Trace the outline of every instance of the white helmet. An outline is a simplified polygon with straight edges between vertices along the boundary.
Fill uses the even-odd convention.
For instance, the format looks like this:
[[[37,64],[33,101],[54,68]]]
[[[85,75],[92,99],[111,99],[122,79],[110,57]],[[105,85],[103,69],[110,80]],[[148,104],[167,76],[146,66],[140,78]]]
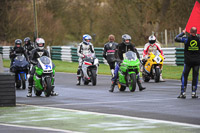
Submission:
[[[45,49],[44,48],[45,42],[43,38],[37,38],[36,41],[36,47],[40,49],[41,50]]]
[[[92,37],[90,35],[86,34],[84,34],[83,37],[83,43],[87,45],[89,45],[92,39]]]
[[[150,35],[152,36],[149,36],[149,42],[150,44],[154,44],[156,41],[156,37],[154,35]]]

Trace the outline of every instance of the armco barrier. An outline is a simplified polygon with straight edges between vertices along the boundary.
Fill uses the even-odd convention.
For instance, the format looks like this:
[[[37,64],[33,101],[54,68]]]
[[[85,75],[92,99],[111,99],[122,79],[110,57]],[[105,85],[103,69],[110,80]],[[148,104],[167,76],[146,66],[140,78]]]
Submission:
[[[51,58],[54,60],[59,60],[73,62],[78,62],[77,49],[76,47],[64,46],[51,46],[50,48]],[[177,48],[173,47],[175,48],[162,48],[163,52],[164,52],[165,58],[164,64],[171,65],[183,65],[184,63],[184,49],[182,48]],[[96,57],[98,58],[100,63],[102,63],[106,64],[107,62],[103,57],[103,48],[95,48]],[[0,47],[0,54],[2,51],[3,55],[3,59],[9,59],[9,52],[11,48],[10,46],[4,46]],[[139,53],[141,58],[142,58],[142,54],[143,48],[137,48],[137,49]]]

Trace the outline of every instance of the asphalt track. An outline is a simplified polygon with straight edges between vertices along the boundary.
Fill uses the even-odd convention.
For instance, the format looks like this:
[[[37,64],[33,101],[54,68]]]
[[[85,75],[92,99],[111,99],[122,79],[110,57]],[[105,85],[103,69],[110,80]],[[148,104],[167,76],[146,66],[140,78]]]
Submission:
[[[81,85],[76,87],[76,74],[56,73],[56,86],[55,90],[60,94],[57,96],[47,98],[43,96],[39,97],[34,96],[30,98],[26,97],[27,90],[16,90],[16,96],[17,104],[35,105],[45,107],[51,107],[67,109],[80,110],[84,111],[104,113],[109,114],[114,114],[128,116],[133,117],[146,118],[176,122],[200,125],[200,107],[199,105],[200,99],[191,99],[191,85],[189,81],[187,92],[186,90],[186,99],[177,99],[177,97],[180,92],[180,81],[176,80],[166,80],[166,82],[154,83],[153,80],[148,83],[142,83],[147,89],[141,92],[137,88],[135,92],[131,92],[127,90],[124,92],[119,92],[116,85],[113,93],[108,92],[110,85],[110,76],[98,75],[97,85],[93,87],[90,83],[88,86]],[[0,131],[7,131],[5,132],[13,131],[26,132],[26,129],[22,128],[3,125],[0,125]],[[56,131],[49,131],[45,129],[43,132],[58,132]],[[33,132],[37,131],[34,128]],[[197,93],[199,95],[199,89]]]

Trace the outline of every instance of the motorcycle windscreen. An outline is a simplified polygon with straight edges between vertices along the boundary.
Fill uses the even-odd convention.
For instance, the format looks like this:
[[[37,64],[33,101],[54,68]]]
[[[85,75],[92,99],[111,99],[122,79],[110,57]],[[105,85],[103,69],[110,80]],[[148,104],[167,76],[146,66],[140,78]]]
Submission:
[[[50,64],[50,60],[47,56],[44,56],[40,57],[41,62],[46,65],[46,64]]]
[[[135,61],[137,60],[137,56],[135,52],[131,51],[129,51],[123,54],[124,59]]]

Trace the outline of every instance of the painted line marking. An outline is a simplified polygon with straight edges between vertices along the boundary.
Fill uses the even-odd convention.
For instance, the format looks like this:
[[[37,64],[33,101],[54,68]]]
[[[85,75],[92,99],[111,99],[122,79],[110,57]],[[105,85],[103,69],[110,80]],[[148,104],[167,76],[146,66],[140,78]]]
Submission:
[[[42,127],[28,126],[19,125],[9,124],[0,123],[0,125],[5,126],[15,127],[22,128],[26,128],[35,129],[42,130],[55,131],[59,132],[72,133],[80,133],[82,132],[71,131],[67,130],[57,129],[46,127]]]
[[[100,115],[109,116],[115,117],[126,118],[134,120],[139,120],[143,121],[156,122],[168,124],[172,124],[180,126],[187,126],[195,128],[200,128],[200,125],[192,124],[187,123],[175,122],[164,120],[153,119],[147,118],[136,117],[128,116],[121,115],[111,114],[102,113],[96,112],[84,111],[80,110],[68,109],[53,107],[47,107],[32,105],[20,104],[16,104],[19,105],[30,106],[34,107],[43,108],[52,109],[66,111],[77,112],[88,113],[96,115]]]
[[[63,104],[57,104],[43,105],[44,106],[49,107],[54,106],[55,108],[55,106],[70,105],[85,105],[100,104],[105,104],[120,103],[127,103],[131,101],[115,101],[109,102],[105,101],[103,102],[97,102],[83,103],[77,103]],[[136,102],[150,102],[154,101],[169,100],[173,100],[178,98],[169,98],[167,99],[158,99],[144,100],[143,99],[139,100],[133,100]]]

